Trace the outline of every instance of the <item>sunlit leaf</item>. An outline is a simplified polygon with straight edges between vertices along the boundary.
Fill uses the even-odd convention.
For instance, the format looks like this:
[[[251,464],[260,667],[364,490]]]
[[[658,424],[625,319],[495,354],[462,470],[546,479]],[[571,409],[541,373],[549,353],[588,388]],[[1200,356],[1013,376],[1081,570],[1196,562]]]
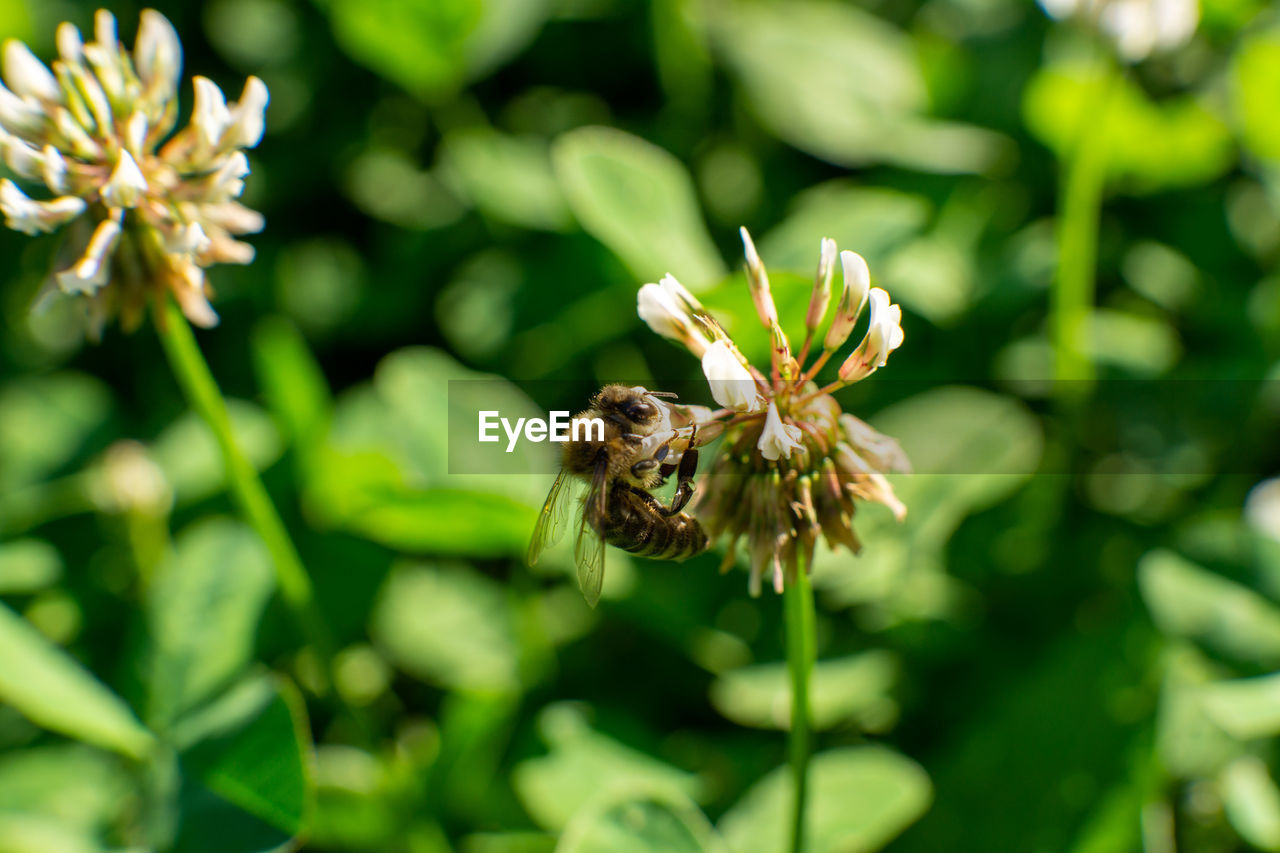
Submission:
[[[1222,673],[1196,649],[1184,643],[1177,643],[1166,652],[1156,724],[1156,742],[1161,763],[1174,776],[1189,778],[1215,774],[1241,753],[1241,743],[1225,732],[1210,713],[1205,691]]]
[[[1102,308],[1098,308],[1091,313],[1088,330],[1089,351],[1098,363],[1113,365],[1141,376],[1155,376],[1166,372],[1176,364],[1182,353],[1182,348],[1175,329],[1162,318]]]
[[[716,44],[745,89],[751,106],[763,124],[779,138],[813,155],[844,166],[885,161],[927,171],[950,172],[985,171],[1006,154],[1007,142],[995,133],[966,125],[924,119],[927,96],[923,78],[909,37],[880,18],[847,4],[806,0],[802,2],[738,2],[725,5],[711,22]]]
[[[23,539],[0,544],[0,594],[8,595],[33,593],[52,585],[61,577],[63,566],[61,556],[51,544],[39,539]]]
[[[464,567],[412,566],[399,568],[388,577],[373,614],[371,630],[376,641],[392,660],[415,676],[452,689],[511,693],[520,687],[519,661],[512,610],[501,585]]]
[[[1280,118],[1275,109],[1275,92],[1280,91],[1280,35],[1270,32],[1252,36],[1241,43],[1233,60],[1232,76],[1235,113],[1244,141],[1257,156],[1274,161],[1280,160]]]
[[[23,619],[0,603],[0,674],[0,701],[11,705],[37,724],[77,739],[137,758],[143,757],[153,743],[153,737],[138,721],[128,706],[66,652],[54,646]]]
[[[443,0],[431,3],[403,3],[392,0],[332,0],[328,11],[338,44],[355,60],[418,95],[435,96],[453,89],[462,81],[465,71],[466,40],[479,22],[483,6],[479,0]]]
[[[308,729],[302,697],[290,683],[276,676],[246,681],[213,704],[184,721],[183,741],[191,741],[179,756],[185,782],[181,794],[181,823],[174,849],[183,853],[237,849],[258,850],[275,848],[299,832],[314,788],[310,766]]]
[[[902,244],[924,227],[931,213],[931,205],[925,198],[891,189],[859,186],[843,180],[825,182],[805,190],[792,199],[787,217],[759,240],[760,255],[771,271],[776,268],[812,275],[817,263],[820,237],[829,237],[835,240],[841,249],[853,250],[864,256],[873,270],[887,257],[891,249]]]
[[[63,372],[10,382],[0,387],[0,485],[14,487],[35,480],[56,470],[69,462],[82,447],[91,434],[104,423],[111,411],[111,399],[107,388],[95,378],[75,373]]]
[[[1254,755],[1235,760],[1221,775],[1220,782],[1225,812],[1232,825],[1243,838],[1256,848],[1267,851],[1280,851],[1280,788],[1271,776],[1265,763]]]
[[[893,608],[918,617],[939,616],[954,606],[952,580],[943,573],[945,545],[967,515],[994,504],[1016,490],[1039,468],[1043,441],[1041,426],[1025,407],[1014,399],[975,388],[950,386],[931,389],[883,410],[870,420],[876,428],[899,441],[916,473],[889,477],[908,512],[904,523],[897,523],[887,509],[872,506],[860,511],[855,526],[860,536],[876,545],[856,557],[820,548],[815,561],[816,583],[830,592],[832,599],[843,604],[894,600]]]
[[[867,853],[880,849],[924,813],[932,798],[932,786],[924,770],[911,760],[882,747],[866,746],[833,750],[815,755],[810,766],[809,797],[806,825],[809,850],[836,853]],[[772,853],[786,849],[792,801],[792,777],[789,767],[780,767],[754,786],[720,821],[719,827],[734,853]]]
[[[555,849],[556,853],[593,853],[597,851],[614,851],[622,853],[719,853],[727,849],[701,811],[688,798],[676,798],[668,793],[655,796],[638,796],[589,805],[570,822]]]
[[[1205,686],[1201,691],[1201,700],[1206,711],[1212,719],[1228,733],[1243,740],[1280,735],[1280,673],[1252,678],[1219,681]]]
[[[365,750],[346,745],[321,745],[316,750],[316,807],[308,820],[307,833],[312,842],[321,848],[373,850],[388,847],[401,826],[394,805],[394,780],[385,763]]]
[[[190,503],[210,497],[225,488],[226,477],[223,459],[214,437],[203,420],[193,412],[187,412],[169,426],[151,446],[152,457],[163,471],[179,503]],[[260,408],[245,401],[228,399],[227,409],[238,444],[256,468],[263,469],[278,459],[282,451],[280,437],[270,417]]]
[[[1043,68],[1032,77],[1025,91],[1023,110],[1028,128],[1061,159],[1071,156],[1084,128],[1091,133],[1104,132],[1100,122],[1105,121],[1109,174],[1125,188],[1137,192],[1150,192],[1169,187],[1193,186],[1220,175],[1233,162],[1232,140],[1224,122],[1192,95],[1150,101],[1139,86],[1125,79],[1103,81],[1097,72],[1085,67],[1057,66]],[[1098,113],[1105,102],[1105,119]]]
[[[106,753],[77,744],[59,744],[9,752],[0,757],[0,814],[17,813],[54,821],[69,830],[76,829],[92,836],[100,833],[121,817],[133,801],[132,781],[123,763]],[[0,850],[12,849],[0,842]]]
[[[1169,551],[1157,550],[1146,555],[1138,566],[1138,578],[1143,597],[1158,626],[1166,633],[1199,641],[1219,652],[1247,661],[1263,664],[1280,663],[1280,608],[1246,587],[1208,571]]]
[[[471,128],[450,133],[442,142],[441,165],[453,182],[480,210],[498,220],[522,227],[563,232],[572,224],[572,218],[552,170],[546,143],[536,138],[507,136],[488,129]]]
[[[491,832],[487,833],[476,833],[463,837],[460,843],[461,853],[552,853],[556,850],[557,838],[554,834],[536,832]]]
[[[27,814],[0,812],[0,848],[9,853],[107,853],[107,849],[82,832],[55,819]]]
[[[897,664],[891,653],[876,650],[844,658],[817,661],[812,674],[810,702],[813,726],[818,729],[831,728],[867,712],[892,713],[894,706],[886,693],[896,678]],[[752,665],[723,673],[711,686],[711,701],[723,715],[741,725],[785,730],[790,728],[791,701],[790,684],[786,666],[783,662]]]
[[[587,127],[568,132],[556,140],[552,150],[553,164],[570,207],[584,228],[621,258],[640,281],[655,281],[669,272],[690,288],[703,288],[723,278],[725,271],[718,252],[707,234],[696,199],[692,181],[684,165],[666,151],[638,137],[607,127]]]
[[[252,339],[255,370],[271,410],[281,430],[305,452],[309,452],[324,436],[331,416],[332,402],[326,378],[299,331],[282,318],[267,318],[258,324]]]
[[[252,658],[258,623],[275,585],[269,555],[257,534],[242,524],[217,518],[205,520],[183,532],[167,560],[158,569],[146,596],[150,644],[148,722],[162,728],[233,680]]]
[[[552,707],[543,712],[541,727],[550,748],[549,755],[520,761],[513,772],[512,782],[523,805],[536,822],[548,830],[562,830],[577,812],[597,797],[623,796],[637,792],[668,792],[679,798],[695,797],[699,787],[695,777],[590,729],[575,710],[567,707]]]

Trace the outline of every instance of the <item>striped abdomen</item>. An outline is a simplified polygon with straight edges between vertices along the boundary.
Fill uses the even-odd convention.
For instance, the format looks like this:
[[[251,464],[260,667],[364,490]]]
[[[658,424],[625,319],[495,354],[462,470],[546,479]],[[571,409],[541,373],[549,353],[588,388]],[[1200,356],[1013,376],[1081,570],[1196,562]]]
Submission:
[[[662,515],[655,499],[621,484],[615,486],[610,496],[607,515],[600,532],[607,544],[647,558],[681,561],[706,550],[709,541],[697,519],[683,512],[668,516]]]

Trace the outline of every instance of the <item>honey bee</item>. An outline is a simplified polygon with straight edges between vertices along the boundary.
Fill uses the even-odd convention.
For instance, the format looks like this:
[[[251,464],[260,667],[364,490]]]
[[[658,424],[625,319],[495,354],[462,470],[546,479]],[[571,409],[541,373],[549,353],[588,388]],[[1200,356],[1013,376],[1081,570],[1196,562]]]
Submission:
[[[575,416],[573,421],[599,418],[605,426],[602,440],[590,437],[564,443],[562,467],[537,520],[527,555],[529,566],[535,564],[543,548],[559,541],[569,522],[571,482],[584,482],[587,486],[576,525],[575,558],[580,586],[589,605],[595,607],[600,596],[603,578],[605,543],[643,557],[681,561],[706,549],[709,539],[696,519],[682,511],[694,493],[693,477],[697,467],[697,424],[691,423],[687,432],[672,427],[671,408],[658,398],[676,395],[611,383],[595,395],[589,408]],[[674,472],[678,480],[671,506],[665,507],[650,492]]]

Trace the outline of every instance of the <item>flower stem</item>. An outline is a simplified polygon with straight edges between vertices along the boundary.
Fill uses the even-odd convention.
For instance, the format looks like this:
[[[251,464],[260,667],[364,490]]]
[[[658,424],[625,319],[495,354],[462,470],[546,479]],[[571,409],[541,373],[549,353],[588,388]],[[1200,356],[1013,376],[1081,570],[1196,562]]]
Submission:
[[[157,332],[171,367],[189,402],[211,429],[222,455],[231,491],[242,513],[264,542],[273,562],[281,595],[299,623],[303,635],[317,658],[322,692],[328,692],[332,669],[334,642],[318,603],[309,577],[283,523],[253,466],[236,441],[225,402],[187,321],[172,299],[165,297],[160,302],[155,316]]]
[[[803,850],[807,793],[808,771],[812,739],[809,697],[809,684],[815,658],[814,613],[814,600],[808,572],[802,557],[795,576],[785,587],[784,594],[787,658],[791,684],[791,727],[789,735],[789,759],[793,776],[793,817],[790,848],[791,853],[799,853]]]
[[[1060,385],[1059,394],[1075,397],[1062,383],[1081,383],[1081,390],[1094,378],[1094,371],[1087,345],[1088,326],[1094,302],[1098,235],[1102,198],[1106,179],[1109,142],[1109,115],[1121,74],[1109,59],[1102,59],[1088,100],[1092,108],[1080,111],[1080,124],[1075,142],[1062,167],[1058,237],[1058,269],[1050,299],[1050,332],[1054,357],[1054,377]]]

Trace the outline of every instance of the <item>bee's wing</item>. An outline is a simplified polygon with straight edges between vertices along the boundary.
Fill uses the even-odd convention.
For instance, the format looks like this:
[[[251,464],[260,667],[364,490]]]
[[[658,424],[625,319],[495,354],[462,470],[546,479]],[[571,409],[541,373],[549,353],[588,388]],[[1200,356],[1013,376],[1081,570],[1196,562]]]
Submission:
[[[566,471],[561,470],[550,490],[536,522],[527,553],[527,561],[530,566],[535,565],[543,548],[552,546],[561,539],[567,527],[571,500],[569,494],[572,490],[569,486],[571,477]]]
[[[587,515],[584,511],[575,542],[575,558],[577,565],[580,587],[588,605],[594,608],[597,604],[601,594],[604,573],[605,545],[603,537],[592,526],[587,519]]]
[[[604,561],[604,541],[602,531],[607,513],[608,485],[607,481],[608,457],[603,453],[598,456],[589,489],[584,499],[584,503],[575,544],[575,560],[577,565],[580,587],[589,606],[595,607],[600,597],[603,579]]]

